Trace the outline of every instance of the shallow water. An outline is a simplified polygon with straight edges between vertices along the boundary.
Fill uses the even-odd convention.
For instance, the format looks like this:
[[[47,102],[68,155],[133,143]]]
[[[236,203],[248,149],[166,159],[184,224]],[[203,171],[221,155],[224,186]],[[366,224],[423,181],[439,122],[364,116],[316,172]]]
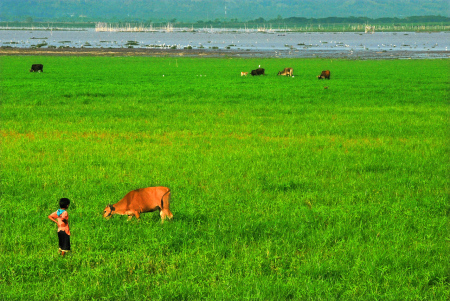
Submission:
[[[131,47],[138,48],[173,48],[182,49],[189,46],[195,49],[212,49],[248,51],[250,53],[257,52],[261,55],[271,57],[291,57],[338,56],[355,56],[362,57],[371,56],[389,57],[389,56],[410,58],[450,58],[450,32],[417,33],[413,32],[377,32],[370,34],[349,32],[331,33],[303,33],[283,32],[269,33],[234,31],[162,32],[97,32],[93,29],[76,31],[8,30],[0,30],[0,46],[6,46],[22,48],[30,48],[40,44],[47,44],[43,46],[86,48],[125,48],[130,46],[129,42],[133,42]]]

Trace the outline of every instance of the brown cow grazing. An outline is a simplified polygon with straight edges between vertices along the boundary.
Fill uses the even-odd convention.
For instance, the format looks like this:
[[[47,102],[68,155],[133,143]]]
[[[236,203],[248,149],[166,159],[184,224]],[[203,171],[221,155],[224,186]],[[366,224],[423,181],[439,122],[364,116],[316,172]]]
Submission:
[[[241,72],[241,76],[247,76],[249,72]]]
[[[43,72],[43,65],[41,64],[33,64],[31,67],[30,72]]]
[[[169,208],[170,204],[170,189],[166,187],[148,187],[134,190],[126,194],[120,201],[113,205],[108,204],[108,205],[103,212],[103,217],[108,218],[115,214],[124,215],[128,215],[128,220],[131,220],[134,215],[139,221],[141,213],[152,212],[158,209],[163,223],[166,217],[172,220],[173,216]]]
[[[330,71],[328,70],[324,71],[323,72],[322,70],[321,75],[317,76],[319,80],[322,79],[328,79],[329,81],[330,77]]]
[[[277,75],[289,76],[293,76],[293,68],[284,68],[284,70],[283,71],[279,71]]]

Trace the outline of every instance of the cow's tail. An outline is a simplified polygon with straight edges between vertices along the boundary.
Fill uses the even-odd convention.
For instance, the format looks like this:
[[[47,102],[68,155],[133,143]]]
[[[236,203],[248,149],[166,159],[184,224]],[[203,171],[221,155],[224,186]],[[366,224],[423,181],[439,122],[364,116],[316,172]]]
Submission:
[[[166,195],[166,194],[170,193],[170,189],[168,189],[168,191],[164,193],[162,197],[161,198],[161,210],[165,209],[164,208],[164,198]]]

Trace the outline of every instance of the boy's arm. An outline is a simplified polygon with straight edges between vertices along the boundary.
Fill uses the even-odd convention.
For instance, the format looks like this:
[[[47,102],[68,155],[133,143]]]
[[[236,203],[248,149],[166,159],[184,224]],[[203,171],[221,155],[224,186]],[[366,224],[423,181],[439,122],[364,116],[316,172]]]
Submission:
[[[55,217],[56,213],[53,213],[49,215],[48,218],[54,222],[57,223],[57,221]]]

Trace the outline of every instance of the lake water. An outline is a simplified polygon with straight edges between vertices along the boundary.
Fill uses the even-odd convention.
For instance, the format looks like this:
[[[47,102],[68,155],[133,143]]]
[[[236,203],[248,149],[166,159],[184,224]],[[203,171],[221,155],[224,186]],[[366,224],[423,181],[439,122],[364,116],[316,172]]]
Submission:
[[[85,48],[125,48],[130,46],[130,41],[133,48],[173,48],[182,49],[189,46],[194,49],[215,50],[237,50],[251,54],[256,52],[263,56],[274,57],[354,56],[363,57],[450,58],[450,32],[417,33],[413,32],[376,32],[372,34],[350,32],[328,33],[320,33],[316,32],[308,33],[281,32],[269,33],[237,31],[222,31],[218,30],[189,32],[165,32],[161,31],[149,32],[98,32],[93,29],[75,31],[11,30],[0,30],[0,46],[6,46],[24,48],[30,48],[36,45],[45,43],[45,46]]]

